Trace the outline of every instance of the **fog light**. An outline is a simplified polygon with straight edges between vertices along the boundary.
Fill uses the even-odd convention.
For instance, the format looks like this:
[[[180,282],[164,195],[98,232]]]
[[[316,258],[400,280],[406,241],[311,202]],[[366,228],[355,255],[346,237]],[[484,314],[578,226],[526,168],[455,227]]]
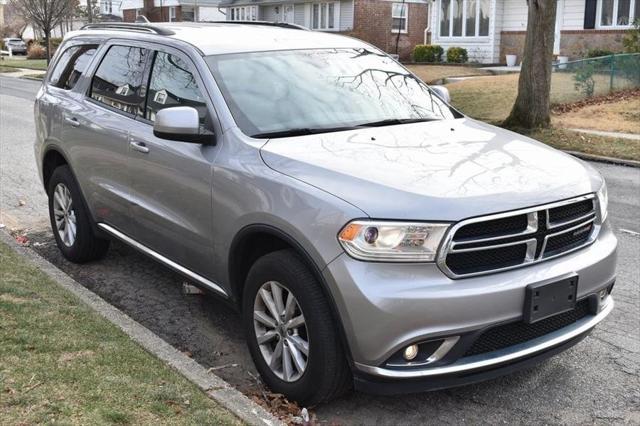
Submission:
[[[418,345],[414,344],[405,348],[404,352],[403,353],[403,357],[408,361],[415,359],[418,354]]]

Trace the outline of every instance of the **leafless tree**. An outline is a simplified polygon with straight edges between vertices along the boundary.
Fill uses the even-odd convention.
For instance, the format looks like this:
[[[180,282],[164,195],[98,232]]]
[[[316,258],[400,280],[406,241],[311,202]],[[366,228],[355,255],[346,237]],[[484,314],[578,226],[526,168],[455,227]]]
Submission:
[[[47,62],[49,62],[51,57],[51,31],[72,13],[78,0],[11,0],[9,2],[19,15],[42,31],[46,40],[46,48]]]
[[[518,94],[512,110],[504,124],[508,127],[530,129],[541,127],[548,127],[550,120],[550,97],[553,51],[557,0],[528,0],[528,21],[524,52],[518,87]]]

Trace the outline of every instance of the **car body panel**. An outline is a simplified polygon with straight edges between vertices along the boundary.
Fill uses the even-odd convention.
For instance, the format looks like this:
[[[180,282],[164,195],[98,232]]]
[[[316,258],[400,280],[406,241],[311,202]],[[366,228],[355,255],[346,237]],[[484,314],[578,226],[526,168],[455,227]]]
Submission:
[[[464,218],[511,210],[555,201],[597,191],[602,184],[602,179],[591,167],[570,156],[518,134],[465,118],[339,132],[289,138],[271,139],[262,149],[263,159],[274,169],[323,189],[357,206],[374,218],[420,220],[457,221]]]

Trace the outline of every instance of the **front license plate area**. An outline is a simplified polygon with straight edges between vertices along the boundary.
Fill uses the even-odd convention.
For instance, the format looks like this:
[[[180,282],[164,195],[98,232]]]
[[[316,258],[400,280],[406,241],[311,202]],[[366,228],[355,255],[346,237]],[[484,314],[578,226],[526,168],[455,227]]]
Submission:
[[[575,308],[578,283],[578,276],[574,276],[569,278],[551,283],[539,284],[531,284],[526,287],[524,314],[524,320],[528,323],[533,323],[560,313],[566,312]]]

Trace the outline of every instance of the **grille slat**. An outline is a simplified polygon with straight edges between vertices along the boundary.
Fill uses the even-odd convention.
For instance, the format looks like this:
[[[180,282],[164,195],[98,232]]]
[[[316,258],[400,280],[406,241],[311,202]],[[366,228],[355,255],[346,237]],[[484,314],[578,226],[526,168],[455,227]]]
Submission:
[[[528,324],[522,321],[505,324],[493,327],[483,332],[466,352],[464,356],[469,356],[481,354],[503,349],[543,336],[575,323],[590,314],[589,303],[587,298],[577,302],[576,307],[571,311],[565,312],[537,322],[532,324]]]
[[[593,241],[596,216],[594,195],[589,195],[565,202],[514,212],[510,214],[489,216],[486,221],[472,219],[471,223],[462,222],[454,232],[444,249],[440,264],[444,271],[454,278],[470,275],[477,275],[527,265],[574,250]],[[527,247],[527,240],[532,244]]]

